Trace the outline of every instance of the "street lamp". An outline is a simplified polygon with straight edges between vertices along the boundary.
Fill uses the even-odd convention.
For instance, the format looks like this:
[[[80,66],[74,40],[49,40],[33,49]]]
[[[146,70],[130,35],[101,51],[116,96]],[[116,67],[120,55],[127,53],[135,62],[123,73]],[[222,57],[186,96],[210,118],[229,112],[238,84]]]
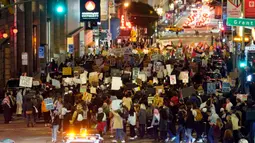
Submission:
[[[124,4],[124,7],[128,7],[129,5],[128,1],[127,3],[126,1]]]

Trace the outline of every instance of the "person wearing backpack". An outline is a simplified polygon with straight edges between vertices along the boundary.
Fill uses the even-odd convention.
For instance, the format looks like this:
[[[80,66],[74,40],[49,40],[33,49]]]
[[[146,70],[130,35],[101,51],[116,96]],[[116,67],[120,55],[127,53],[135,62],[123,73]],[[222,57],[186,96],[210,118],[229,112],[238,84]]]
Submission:
[[[203,116],[201,110],[199,109],[198,108],[196,104],[193,104],[192,115],[193,113],[195,124],[195,130],[197,134],[197,140],[201,139],[201,136],[203,132],[203,128],[200,127],[204,124],[202,122]]]
[[[81,104],[78,104],[76,108],[76,111],[73,113],[72,120],[70,120],[70,124],[77,128],[77,130],[80,130],[83,126],[83,120],[84,118],[83,117],[84,111]]]

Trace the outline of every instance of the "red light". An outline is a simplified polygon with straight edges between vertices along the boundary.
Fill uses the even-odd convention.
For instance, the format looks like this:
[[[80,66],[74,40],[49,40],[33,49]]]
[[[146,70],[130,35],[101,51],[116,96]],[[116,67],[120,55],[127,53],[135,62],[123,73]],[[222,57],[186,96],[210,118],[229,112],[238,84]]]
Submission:
[[[224,27],[221,27],[221,31],[224,31]]]

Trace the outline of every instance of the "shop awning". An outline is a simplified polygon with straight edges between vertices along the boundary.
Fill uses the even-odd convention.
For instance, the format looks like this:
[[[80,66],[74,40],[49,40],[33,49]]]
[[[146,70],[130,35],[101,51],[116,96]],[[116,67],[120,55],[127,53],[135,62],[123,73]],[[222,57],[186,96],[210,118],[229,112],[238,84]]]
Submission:
[[[78,28],[73,31],[69,33],[68,33],[67,37],[73,37],[78,34],[83,30],[84,30],[84,27],[80,27]]]

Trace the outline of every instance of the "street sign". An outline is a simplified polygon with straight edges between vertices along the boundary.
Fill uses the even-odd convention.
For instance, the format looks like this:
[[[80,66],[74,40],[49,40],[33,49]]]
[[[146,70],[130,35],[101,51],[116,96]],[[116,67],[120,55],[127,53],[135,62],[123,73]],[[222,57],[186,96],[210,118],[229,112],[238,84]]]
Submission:
[[[39,49],[39,50],[38,54],[39,58],[43,59],[44,57],[44,46],[40,46]]]
[[[73,44],[69,44],[68,47],[69,48],[68,51],[71,55],[74,51],[74,45]]]
[[[227,25],[230,26],[240,26],[251,27],[255,27],[255,19],[251,19],[239,18],[233,18],[229,17],[228,19],[227,17]]]
[[[245,0],[245,17],[248,18],[254,18],[255,14],[255,1],[253,0]]]
[[[241,17],[241,1],[239,0],[228,0],[227,3],[227,16],[230,17]]]
[[[21,56],[22,60],[22,65],[28,65],[28,53],[27,52],[23,52]]]

